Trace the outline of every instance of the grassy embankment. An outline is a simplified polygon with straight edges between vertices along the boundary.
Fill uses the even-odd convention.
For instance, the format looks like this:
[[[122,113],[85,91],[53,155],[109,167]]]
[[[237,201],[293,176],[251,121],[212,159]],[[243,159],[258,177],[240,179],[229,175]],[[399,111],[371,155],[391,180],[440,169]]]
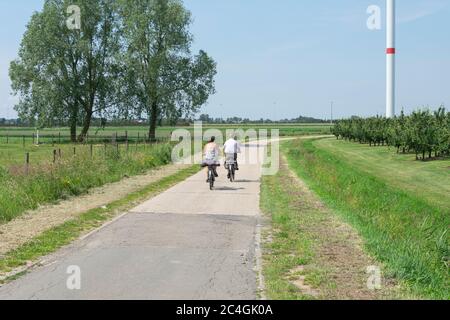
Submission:
[[[131,176],[143,173],[150,169],[167,164],[171,161],[171,154],[172,148],[170,144],[159,144],[148,146],[130,146],[127,153],[125,146],[121,145],[118,153],[115,146],[108,145],[106,150],[103,146],[94,148],[91,157],[90,146],[77,146],[77,153],[73,156],[73,148],[68,146],[63,150],[62,158],[53,163],[53,155],[50,149],[38,147],[31,155],[32,160],[28,175],[24,173],[25,169],[24,165],[16,166],[10,164],[16,163],[13,159],[16,153],[12,150],[7,149],[2,146],[0,160],[0,224],[10,221],[27,210],[36,208],[40,205],[49,203],[72,196],[79,195],[94,187],[121,180],[124,176]],[[7,148],[15,148],[12,144]]]
[[[395,287],[391,279],[379,290],[370,290],[367,285],[368,277],[366,271],[368,267],[377,263],[361,248],[362,239],[355,230],[346,223],[328,207],[324,206],[320,200],[289,168],[283,156],[280,163],[280,169],[276,175],[263,177],[261,187],[261,207],[265,217],[270,221],[263,233],[263,270],[266,286],[265,295],[271,299],[293,300],[314,299],[343,299],[347,300],[408,298],[409,296],[399,288]]]
[[[371,148],[367,146],[328,139],[324,140],[296,140],[285,143],[284,148],[290,167],[333,209],[358,230],[364,239],[366,249],[379,261],[384,264],[386,276],[401,280],[411,292],[425,298],[449,299],[449,244],[448,228],[450,224],[450,193],[447,191],[450,185],[450,160],[424,163],[415,162],[414,156],[392,154],[392,150],[383,147]]]
[[[348,163],[382,179],[390,185],[406,191],[429,202],[432,206],[438,206],[450,213],[450,159],[424,162],[415,160],[414,154],[406,155],[396,153],[395,148],[379,147],[370,147],[367,145],[361,145],[357,143],[347,143],[343,141],[337,141],[334,139],[322,139],[314,142],[314,145],[319,148],[328,150],[335,155],[338,155]]]

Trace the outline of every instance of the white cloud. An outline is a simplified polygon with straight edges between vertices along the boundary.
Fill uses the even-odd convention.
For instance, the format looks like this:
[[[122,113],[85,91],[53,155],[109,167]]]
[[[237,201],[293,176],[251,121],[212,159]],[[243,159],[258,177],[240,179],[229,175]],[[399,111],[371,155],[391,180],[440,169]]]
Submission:
[[[408,23],[413,22],[418,20],[435,14],[444,9],[449,5],[449,1],[440,1],[442,0],[437,1],[427,0],[429,1],[424,1],[419,4],[414,6],[410,5],[408,7],[404,7],[408,9],[398,12],[399,17],[398,20],[399,23]]]

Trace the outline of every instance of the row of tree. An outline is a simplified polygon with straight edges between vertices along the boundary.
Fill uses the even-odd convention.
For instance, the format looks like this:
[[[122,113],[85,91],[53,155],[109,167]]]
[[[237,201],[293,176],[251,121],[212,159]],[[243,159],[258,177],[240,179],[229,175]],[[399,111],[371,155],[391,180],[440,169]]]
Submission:
[[[186,10],[180,0],[46,0],[42,10],[33,14],[25,32],[17,59],[10,64],[10,74],[13,92],[21,98],[16,108],[21,119],[34,119],[41,127],[51,123],[69,123],[72,141],[85,139],[94,118],[144,118],[149,120],[149,137],[155,139],[157,123],[162,119],[176,119],[196,113],[214,91],[214,78],[216,74],[216,63],[203,50],[193,55],[191,49],[193,37],[189,30],[192,21],[190,12]],[[78,12],[74,8],[80,8],[79,22],[72,16]],[[77,134],[77,126],[82,123],[82,131]],[[69,19],[74,19],[75,23],[71,28]]]
[[[224,119],[225,118],[215,118],[211,117],[207,114],[203,114],[199,116],[199,121],[210,124],[300,124],[298,123],[305,124],[323,124],[327,123],[327,121],[310,117],[299,116],[299,117],[291,119],[276,120],[266,119],[252,120],[248,118],[233,117]]]
[[[400,116],[390,119],[384,118],[379,116],[365,119],[356,117],[349,119],[338,121],[332,129],[332,133],[339,139],[344,139],[361,143],[367,143],[372,146],[381,145],[388,145],[396,148],[398,152],[414,152],[417,159],[425,160],[428,155],[428,158],[450,155],[450,112],[446,112],[445,108],[441,107],[437,111],[433,112],[426,110],[415,111],[411,115],[407,116],[402,112]]]
[[[0,126],[11,126],[11,127],[15,126],[19,126],[23,125],[23,121],[22,123],[21,119],[12,119],[0,118]]]

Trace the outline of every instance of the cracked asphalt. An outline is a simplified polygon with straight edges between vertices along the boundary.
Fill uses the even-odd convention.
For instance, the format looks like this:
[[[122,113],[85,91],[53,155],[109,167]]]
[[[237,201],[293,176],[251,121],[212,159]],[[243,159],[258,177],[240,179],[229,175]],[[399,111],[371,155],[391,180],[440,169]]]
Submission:
[[[235,300],[252,300],[258,298],[257,242],[258,225],[260,220],[259,197],[261,170],[261,164],[242,164],[235,183],[227,182],[225,169],[221,166],[215,191],[210,191],[203,171],[170,189],[158,196],[147,201],[107,226],[45,258],[42,264],[19,279],[0,288],[0,299],[73,300],[120,299],[156,300],[163,299],[210,300],[214,299]],[[68,290],[67,282],[70,276],[67,269],[72,266],[79,266],[81,289]],[[243,149],[251,159],[263,146],[252,144]]]

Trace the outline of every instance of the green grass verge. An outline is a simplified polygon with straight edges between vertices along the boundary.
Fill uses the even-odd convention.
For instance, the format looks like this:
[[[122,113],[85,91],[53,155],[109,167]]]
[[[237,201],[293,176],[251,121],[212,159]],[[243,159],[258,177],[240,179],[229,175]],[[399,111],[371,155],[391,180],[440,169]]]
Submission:
[[[22,266],[43,256],[47,255],[68,244],[82,235],[100,226],[118,214],[130,209],[142,201],[158,194],[186,179],[199,171],[201,167],[194,165],[162,179],[126,196],[107,205],[106,209],[96,208],[88,211],[82,214],[78,217],[58,226],[46,231],[32,240],[17,249],[6,254],[0,261],[0,273],[7,273],[14,269]]]
[[[157,144],[135,151],[131,145],[128,153],[122,148],[118,154],[115,147],[109,145],[105,152],[104,146],[97,151],[92,158],[88,150],[79,150],[76,155],[67,156],[53,164],[43,164],[31,167],[29,175],[25,175],[21,172],[16,172],[0,167],[0,224],[8,222],[22,214],[27,210],[35,209],[40,205],[54,202],[68,197],[83,194],[92,188],[101,186],[107,183],[119,181],[124,177],[137,175],[157,167],[170,163],[172,148],[171,144]]]
[[[329,150],[315,147],[314,140],[296,140],[284,143],[282,147],[287,155],[290,167],[332,208],[338,212],[359,231],[365,240],[366,248],[376,259],[384,264],[390,277],[394,277],[406,283],[413,293],[426,298],[439,299],[450,299],[449,282],[450,276],[448,267],[449,255],[449,246],[448,227],[450,223],[449,212],[431,204],[422,198],[404,191],[346,161]]]
[[[263,272],[265,281],[266,293],[269,299],[280,300],[306,300],[312,298],[301,293],[289,280],[289,275],[290,271],[301,265],[308,265],[313,261],[314,253],[312,242],[307,233],[303,232],[301,227],[305,219],[311,218],[316,219],[321,219],[315,214],[307,214],[312,212],[300,212],[292,204],[293,198],[286,190],[286,186],[283,182],[283,178],[286,173],[280,171],[276,176],[263,176],[261,187],[260,207],[265,214],[270,215],[272,233],[270,242],[264,244],[263,265]],[[321,279],[321,273],[309,270],[307,275],[309,279]],[[264,238],[268,239],[268,234],[263,234]],[[312,284],[317,287],[317,283]]]

